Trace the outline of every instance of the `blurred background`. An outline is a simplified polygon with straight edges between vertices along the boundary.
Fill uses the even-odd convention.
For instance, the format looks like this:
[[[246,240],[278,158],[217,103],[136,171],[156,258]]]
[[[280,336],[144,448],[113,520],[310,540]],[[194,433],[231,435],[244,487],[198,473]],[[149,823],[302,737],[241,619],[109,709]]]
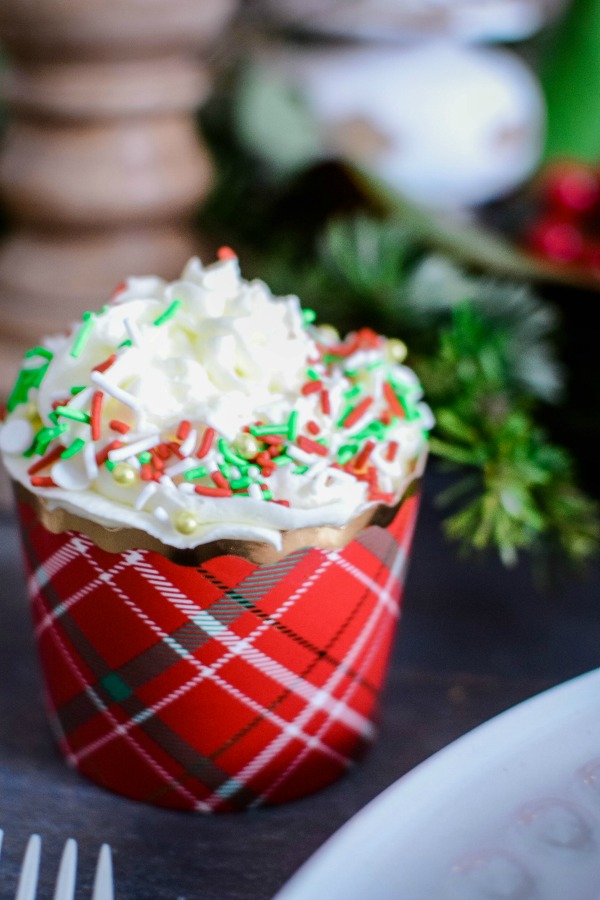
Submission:
[[[496,552],[510,566],[523,551],[543,563],[559,558],[577,567],[596,558],[600,544],[597,461],[599,378],[596,330],[590,325],[600,286],[600,64],[600,0],[101,0],[3,0],[0,9],[1,139],[0,144],[0,396],[7,399],[25,348],[107,301],[123,277],[153,273],[174,279],[193,253],[210,262],[219,244],[234,246],[246,277],[262,277],[278,293],[294,293],[340,331],[367,324],[405,341],[437,418],[431,449],[443,481],[447,536],[465,549]]]

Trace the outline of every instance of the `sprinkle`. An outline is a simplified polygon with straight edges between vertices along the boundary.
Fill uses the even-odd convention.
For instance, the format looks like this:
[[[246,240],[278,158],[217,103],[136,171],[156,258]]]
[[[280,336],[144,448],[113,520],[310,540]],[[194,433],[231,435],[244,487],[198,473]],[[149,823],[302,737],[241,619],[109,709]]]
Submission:
[[[328,448],[326,446],[303,436],[298,436],[297,443],[300,449],[308,453],[316,453],[322,456],[326,456],[328,452]]]
[[[87,312],[83,314],[83,322],[80,328],[73,344],[71,348],[70,355],[73,358],[78,358],[81,354],[89,338],[94,327],[94,321],[95,317],[92,312]]]
[[[309,367],[306,371],[307,377],[311,379],[316,381],[320,380],[320,374],[313,368]]]
[[[36,436],[34,445],[35,449],[34,452],[41,454],[45,453],[48,446],[54,439],[59,437],[69,428],[65,423],[52,428],[46,427],[39,430]]]
[[[157,449],[153,447],[150,452],[152,457],[152,463],[156,471],[163,471],[165,465],[163,459],[157,454],[156,450]]]
[[[210,473],[210,477],[214,483],[217,487],[229,489],[229,483],[223,473],[217,470],[215,470]]]
[[[392,384],[388,381],[383,382],[383,394],[393,415],[397,416],[401,418],[405,418],[405,412],[394,390]]]
[[[304,384],[301,389],[302,396],[309,396],[310,394],[317,393],[321,390],[323,385],[322,381],[318,380],[309,381]]]
[[[255,436],[259,437],[275,435],[288,435],[289,427],[289,423],[285,425],[270,425],[250,426],[250,432]]]
[[[111,430],[118,432],[124,435],[130,431],[131,426],[124,422],[116,419],[112,419],[109,423],[109,426]]]
[[[302,475],[309,471],[309,466],[307,465],[301,465],[292,470],[292,474]]]
[[[172,318],[177,312],[181,305],[181,300],[176,300],[172,301],[168,307],[153,323],[154,326],[161,326]]]
[[[163,506],[158,506],[153,510],[153,514],[156,519],[162,522],[169,521],[169,515]]]
[[[153,454],[158,455],[159,458],[165,461],[169,459],[173,452],[172,448],[168,443],[162,442],[152,449]]]
[[[292,457],[285,454],[282,454],[272,459],[274,465],[279,467],[293,463]]]
[[[314,461],[311,455],[305,451],[300,449],[295,446],[291,446],[287,448],[287,452],[292,459],[303,464],[310,464]]]
[[[95,480],[98,475],[98,466],[96,462],[96,457],[93,443],[87,443],[83,451],[83,456],[86,473],[90,481]]]
[[[32,348],[25,351],[24,356],[26,359],[37,356],[41,356],[49,361],[53,359],[54,354],[48,349],[41,346],[36,346]]]
[[[237,466],[241,465],[244,469],[247,465],[247,461],[242,457],[234,452],[234,451],[222,437],[218,442],[219,450],[227,462],[231,463]]]
[[[251,498],[255,500],[264,500],[264,493],[262,487],[255,483],[251,483],[248,488],[248,493]]]
[[[331,415],[331,407],[329,391],[323,390],[320,397],[321,403],[321,408],[324,415]]]
[[[110,452],[123,446],[122,441],[114,440],[107,445],[101,450],[96,454],[96,462],[98,466],[99,466],[107,462]]]
[[[138,459],[140,463],[144,464],[149,463],[152,461],[152,454],[147,451],[144,451],[138,455]]]
[[[86,442],[80,438],[76,438],[61,454],[61,459],[68,459],[74,456],[78,453],[82,451],[85,446]]]
[[[281,454],[285,449],[283,445],[275,445],[268,447],[267,451],[266,451],[270,458],[273,458]]]
[[[200,466],[189,469],[184,472],[184,478],[189,481],[206,476],[208,472],[207,468],[204,466]]]
[[[149,450],[155,446],[159,438],[159,434],[155,433],[132,443],[122,445],[114,449],[109,452],[109,458],[112,462],[116,462],[127,459],[130,456],[134,456],[143,451]]]
[[[297,410],[292,411],[288,420],[288,439],[291,441],[295,441],[298,433],[298,421],[299,415]]]
[[[29,475],[34,475],[59,459],[65,448],[64,445],[59,444],[59,445],[39,460],[30,466],[27,471]]]
[[[179,425],[176,435],[178,440],[185,441],[189,434],[191,430],[191,423],[187,420],[182,420]]]
[[[354,467],[358,470],[363,469],[368,461],[372,452],[376,445],[375,441],[367,441],[360,452],[357,456],[354,462]]]
[[[346,428],[350,428],[359,421],[373,403],[374,402],[372,397],[366,397],[347,413],[342,418],[338,424],[342,425]]]
[[[306,429],[313,435],[318,435],[321,430],[319,426],[314,420],[310,420],[310,421],[306,423]]]
[[[158,489],[156,483],[152,481],[146,484],[137,497],[134,505],[136,510],[141,511],[149,500]]]
[[[76,409],[71,409],[67,406],[59,405],[55,408],[56,415],[82,423],[89,424],[91,420],[90,416],[88,414]]]
[[[279,505],[289,508],[290,506],[290,502],[286,500],[274,500],[273,502]]]
[[[79,386],[74,386],[70,388],[70,395],[75,396],[85,389],[85,385],[77,385]]]
[[[267,444],[272,447],[278,446],[282,446],[284,443],[284,437],[279,434],[273,434],[271,435],[265,435],[261,436],[262,442]]]
[[[91,423],[91,432],[92,440],[96,441],[100,439],[102,433],[101,422],[101,412],[104,395],[102,391],[95,391],[92,398],[91,407],[91,415],[90,419]]]
[[[228,497],[233,496],[233,490],[224,488],[198,485],[194,488],[196,493],[203,496],[222,497]]]
[[[136,323],[128,317],[127,317],[122,320],[129,337],[129,345],[139,346],[142,341],[142,337]]]
[[[43,365],[37,368],[24,368],[20,371],[13,389],[6,402],[7,410],[12,413],[16,406],[27,401],[30,388],[39,387],[49,366],[49,361]]]
[[[272,459],[270,455],[267,451],[263,451],[256,455],[256,463],[261,466],[268,465]]]
[[[179,451],[183,457],[189,457],[193,452],[197,442],[198,435],[196,429],[191,429],[189,433],[181,445]]]
[[[113,384],[101,374],[94,370],[90,376],[92,381],[115,399],[123,403],[134,410],[139,410],[140,406],[139,401],[132,395]]]
[[[302,311],[302,316],[304,325],[308,325],[315,321],[317,316],[315,311],[309,308],[304,308]]]
[[[264,478],[268,478],[272,474],[275,469],[275,466],[271,464],[272,465],[265,465],[260,469],[260,473]]]
[[[30,480],[32,486],[37,487],[57,487],[57,485],[51,477],[37,476],[33,476]]]
[[[165,474],[172,478],[173,478],[180,474],[184,474],[190,471],[194,468],[193,464],[190,458],[186,458],[170,465],[164,469]]]
[[[339,449],[338,454],[338,461],[342,466],[349,461],[353,457],[354,457],[358,449],[356,445],[344,445]]]
[[[102,373],[109,369],[113,365],[117,358],[117,354],[113,354],[93,368],[92,371]]]
[[[396,457],[399,446],[398,442],[393,440],[389,442],[389,444],[385,456],[385,460],[392,462]]]
[[[140,472],[140,476],[142,480],[148,482],[154,480],[154,471],[150,463],[143,463]]]
[[[222,261],[233,259],[237,259],[237,254],[233,249],[228,246],[221,246],[217,251],[217,258]]]
[[[198,459],[202,459],[208,454],[212,447],[216,433],[214,428],[208,427],[204,433],[198,450],[196,455]]]

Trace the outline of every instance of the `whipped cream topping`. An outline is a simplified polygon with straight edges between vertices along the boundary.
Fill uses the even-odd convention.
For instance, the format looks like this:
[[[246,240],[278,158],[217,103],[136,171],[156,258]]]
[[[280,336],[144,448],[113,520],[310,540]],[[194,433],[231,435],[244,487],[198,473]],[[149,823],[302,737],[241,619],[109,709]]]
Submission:
[[[297,296],[274,297],[263,282],[242,279],[236,254],[223,247],[216,262],[205,267],[196,257],[189,261],[179,280],[169,283],[154,277],[127,279],[99,313],[86,313],[67,335],[54,336],[27,352],[0,426],[0,449],[11,477],[44,498],[49,509],[61,508],[109,527],[138,527],[169,545],[184,549],[221,538],[266,541],[279,548],[283,531],[319,525],[341,526],[372,504],[394,505],[423,468],[432,416],[414,372],[402,364],[405,346],[365,328],[341,340],[333,327],[315,325],[312,310],[302,310]]]

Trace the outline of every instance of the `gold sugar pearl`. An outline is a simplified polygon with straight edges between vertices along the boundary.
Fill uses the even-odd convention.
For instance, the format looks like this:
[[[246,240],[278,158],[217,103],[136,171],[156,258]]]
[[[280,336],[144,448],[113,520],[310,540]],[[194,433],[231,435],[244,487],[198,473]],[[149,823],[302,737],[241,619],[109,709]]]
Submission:
[[[119,462],[114,467],[112,471],[112,476],[115,482],[123,487],[130,486],[136,482],[137,478],[137,472],[132,466],[124,462]]]
[[[256,437],[249,433],[245,432],[241,432],[235,439],[234,443],[234,447],[238,454],[245,459],[252,459],[261,451],[261,446]]]
[[[318,339],[325,344],[335,344],[341,339],[338,331],[333,325],[327,324],[321,324],[318,329]]]
[[[199,525],[199,522],[194,513],[188,510],[180,510],[176,515],[174,519],[174,526],[177,531],[185,535],[192,535]]]
[[[401,363],[405,360],[407,353],[407,348],[403,341],[395,338],[391,338],[387,340],[386,346],[387,356],[392,363]]]

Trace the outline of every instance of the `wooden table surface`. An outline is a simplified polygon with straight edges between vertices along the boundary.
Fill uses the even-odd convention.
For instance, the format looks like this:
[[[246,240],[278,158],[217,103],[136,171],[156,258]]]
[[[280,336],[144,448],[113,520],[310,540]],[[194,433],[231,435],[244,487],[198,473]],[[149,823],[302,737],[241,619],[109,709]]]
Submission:
[[[600,665],[600,571],[594,571],[585,582],[568,581],[544,595],[534,588],[527,565],[508,573],[495,563],[458,562],[454,550],[443,542],[432,498],[438,485],[432,477],[427,484],[401,624],[382,707],[379,739],[365,760],[347,777],[320,793],[288,805],[251,812],[210,817],[151,808],[105,792],[66,767],[57,751],[46,721],[26,601],[15,525],[10,513],[0,519],[0,826],[6,830],[0,874],[0,900],[14,897],[18,867],[28,834],[38,830],[44,843],[40,898],[49,897],[63,841],[71,835],[80,845],[80,897],[89,897],[95,857],[100,843],[107,840],[113,848],[117,898],[124,900],[268,900],[324,840],[366,803],[408,770],[477,724],[546,687]]]

